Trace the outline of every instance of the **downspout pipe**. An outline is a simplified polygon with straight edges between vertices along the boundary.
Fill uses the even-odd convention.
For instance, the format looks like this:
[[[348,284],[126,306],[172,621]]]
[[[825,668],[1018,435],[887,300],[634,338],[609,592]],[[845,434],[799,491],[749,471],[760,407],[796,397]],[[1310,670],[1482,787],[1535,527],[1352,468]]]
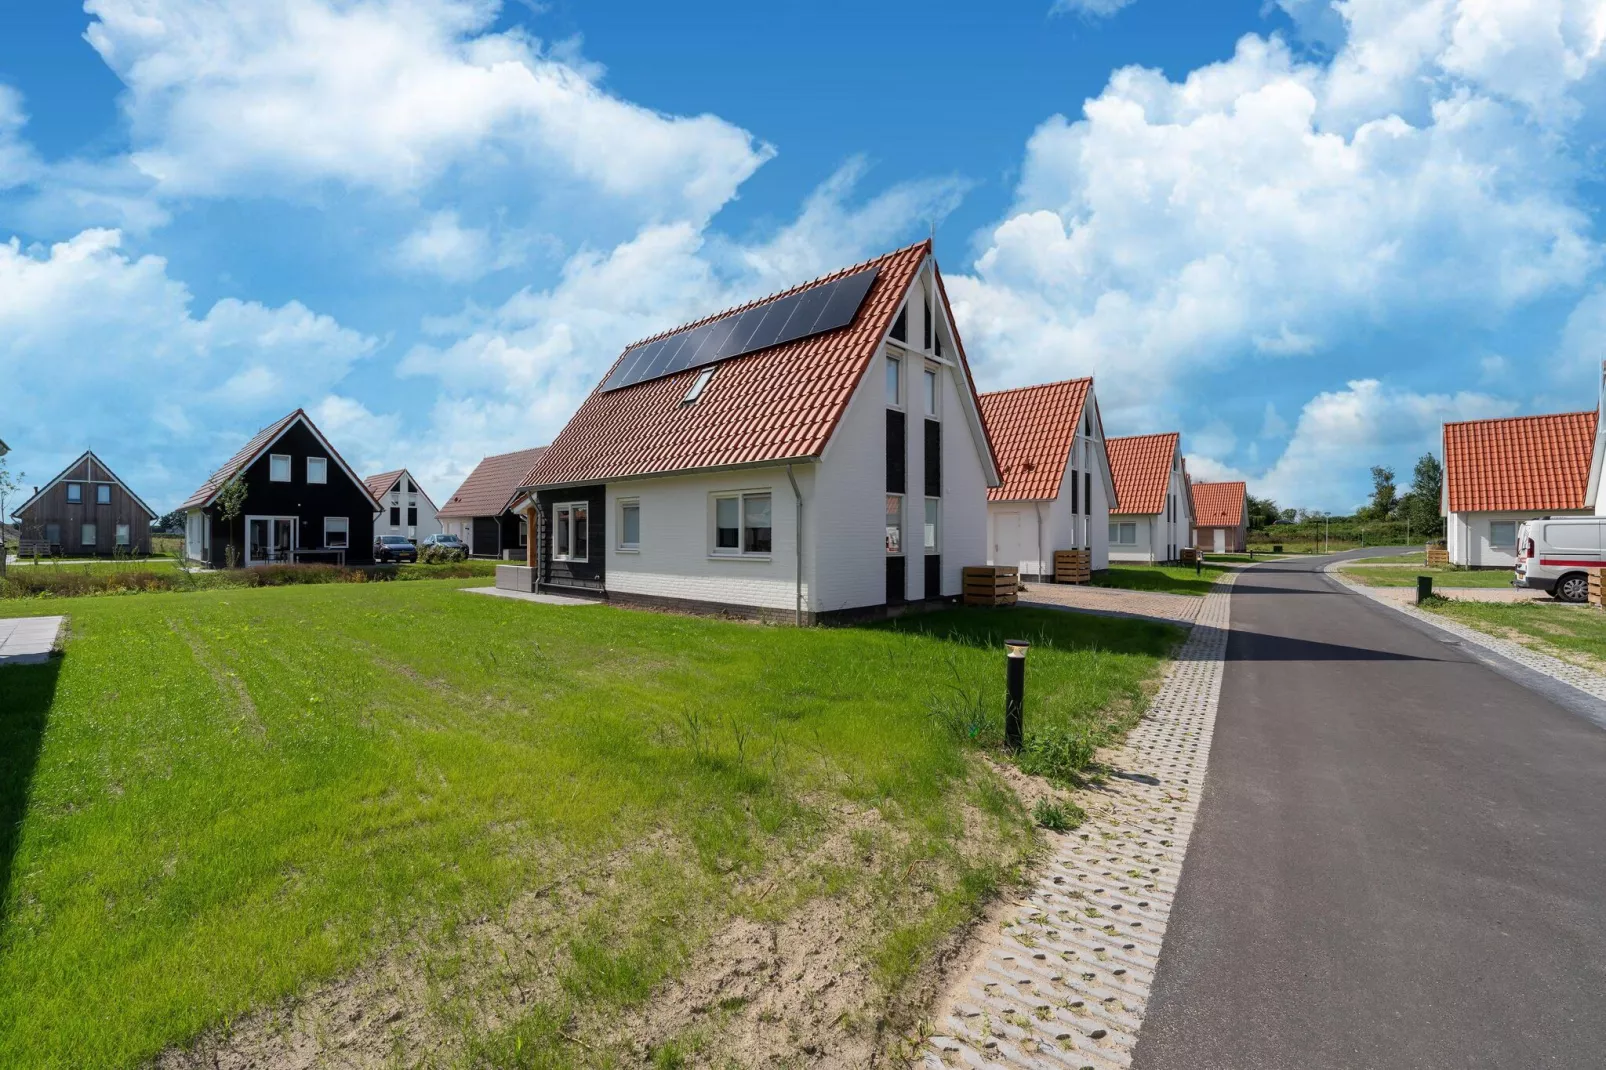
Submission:
[[[803,549],[804,515],[803,497],[793,473],[793,465],[789,462],[786,466],[786,472],[794,493],[796,504],[795,567],[794,571],[795,583],[795,625],[802,627],[802,615],[801,573]]]
[[[1042,503],[1038,502],[1033,506],[1036,515],[1037,529],[1038,571],[1038,581],[1043,583],[1045,574],[1042,567],[1044,560]]]

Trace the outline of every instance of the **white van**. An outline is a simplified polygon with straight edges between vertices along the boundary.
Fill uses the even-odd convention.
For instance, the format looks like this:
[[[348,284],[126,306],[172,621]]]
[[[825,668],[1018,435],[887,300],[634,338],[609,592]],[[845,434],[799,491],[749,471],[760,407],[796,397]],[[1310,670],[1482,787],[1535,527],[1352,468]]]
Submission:
[[[1518,530],[1514,586],[1542,590],[1565,602],[1585,602],[1588,594],[1588,569],[1606,567],[1603,557],[1603,535],[1606,531],[1606,517],[1562,517],[1537,519],[1523,523]]]

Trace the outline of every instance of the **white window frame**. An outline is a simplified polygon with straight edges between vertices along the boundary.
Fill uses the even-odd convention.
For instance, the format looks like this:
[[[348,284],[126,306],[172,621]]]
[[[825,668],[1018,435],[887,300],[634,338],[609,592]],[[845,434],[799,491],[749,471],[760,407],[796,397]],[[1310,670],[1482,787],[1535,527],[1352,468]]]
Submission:
[[[96,504],[111,504],[111,493],[112,485],[107,483],[96,483]],[[104,499],[101,497],[104,493]]]
[[[350,522],[348,517],[336,517],[324,516],[323,521],[322,547],[330,549],[338,549],[351,550],[351,542]],[[330,531],[330,525],[333,520],[344,526],[345,543],[341,546],[335,546],[329,541]]]
[[[98,547],[98,527],[96,523],[88,522],[80,525],[80,547]]]
[[[1492,549],[1501,550],[1507,549],[1515,550],[1517,543],[1517,530],[1522,521],[1514,520],[1490,520],[1489,525],[1489,544]],[[1512,536],[1509,542],[1497,541],[1495,534],[1496,525],[1511,524]]]
[[[1124,522],[1112,520],[1108,523],[1112,530],[1109,541],[1111,545],[1124,547],[1137,545],[1137,524],[1133,522]],[[1130,542],[1122,541],[1120,537],[1121,528],[1131,527],[1132,531],[1132,538]]]
[[[553,508],[552,560],[573,563],[587,563],[589,558],[589,534],[592,519],[589,514],[589,502],[582,501],[555,503]],[[586,545],[581,545],[577,554],[576,545],[574,515],[575,509],[584,509],[587,513],[587,532]],[[562,554],[558,553],[557,547],[556,528],[560,522],[565,524],[569,547],[569,552]],[[559,521],[562,513],[567,513],[567,517]]]
[[[636,497],[618,499],[618,530],[619,534],[617,548],[620,552],[633,553],[640,553],[640,499]],[[636,509],[637,540],[633,542],[626,542],[626,526],[624,518],[626,509]]]
[[[891,492],[887,492],[884,499],[889,503],[894,499],[898,499],[898,523],[897,530],[898,548],[894,549],[889,545],[892,538],[892,525],[886,525],[886,552],[888,556],[907,556],[908,515],[907,495]],[[884,518],[891,515],[890,511],[885,511]]]
[[[925,513],[922,526],[922,550],[925,555],[940,554],[941,538],[941,498],[928,495],[925,499]],[[926,538],[928,532],[930,537],[929,545]],[[936,510],[933,516],[933,506]]]
[[[683,398],[683,404],[692,404],[698,400],[709,384],[715,372],[715,367],[709,366],[700,370]]]
[[[926,418],[940,419],[941,393],[939,369],[933,365],[926,365],[923,371],[922,380],[922,385],[927,396],[922,398]]]
[[[709,557],[766,560],[772,557],[775,535],[774,496],[772,487],[723,492],[717,492],[710,495],[709,517],[710,523],[709,538]],[[768,498],[770,510],[770,551],[751,551],[746,548],[748,524],[748,504],[751,499]],[[733,548],[718,546],[718,503],[723,500],[735,500],[738,504],[737,546]]]
[[[65,484],[66,488],[66,501],[70,504],[81,504],[83,500],[82,490],[84,484],[76,482],[69,482]]]
[[[904,407],[903,395],[906,391],[906,360],[903,356],[895,354],[889,350],[884,355],[884,375],[890,380],[892,369],[896,367],[896,383],[888,382],[889,394],[886,400],[886,407],[900,409]]]
[[[306,461],[306,483],[311,484],[327,484],[328,462],[327,457],[319,457],[307,456]],[[315,479],[314,470],[314,461],[321,465]]]
[[[286,454],[269,454],[269,482],[293,483],[293,456]],[[275,475],[276,465],[282,461],[284,474],[282,478]]]

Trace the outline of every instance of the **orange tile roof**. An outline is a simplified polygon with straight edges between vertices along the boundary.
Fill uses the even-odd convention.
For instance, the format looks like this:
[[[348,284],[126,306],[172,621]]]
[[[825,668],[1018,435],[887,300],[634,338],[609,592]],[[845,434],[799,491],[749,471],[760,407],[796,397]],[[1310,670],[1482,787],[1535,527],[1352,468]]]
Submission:
[[[399,469],[363,478],[364,482],[375,498],[379,499],[395,485],[397,480],[406,469]]]
[[[609,391],[594,390],[522,482],[527,488],[818,457],[871,363],[904,295],[932,248],[927,240],[653,337],[660,338],[875,265],[880,270],[852,322],[845,327],[719,362],[710,382],[694,405],[681,403],[699,368]],[[969,371],[956,336],[957,359],[969,382]]]
[[[1199,482],[1190,484],[1190,496],[1195,527],[1236,527],[1246,523],[1246,485],[1243,481],[1231,482]]]
[[[522,479],[538,461],[548,447],[537,447],[485,457],[457,490],[438,511],[438,517],[498,516],[508,508]]]
[[[1058,495],[1092,381],[1091,377],[982,394],[979,398],[983,417],[999,461],[1003,485],[988,489],[989,501],[1056,499]]]
[[[1116,491],[1117,515],[1156,514],[1164,511],[1170,471],[1178,448],[1180,433],[1173,432],[1106,439],[1106,446]]]
[[[1598,415],[1596,411],[1446,423],[1444,427],[1444,465],[1449,512],[1584,509]]]

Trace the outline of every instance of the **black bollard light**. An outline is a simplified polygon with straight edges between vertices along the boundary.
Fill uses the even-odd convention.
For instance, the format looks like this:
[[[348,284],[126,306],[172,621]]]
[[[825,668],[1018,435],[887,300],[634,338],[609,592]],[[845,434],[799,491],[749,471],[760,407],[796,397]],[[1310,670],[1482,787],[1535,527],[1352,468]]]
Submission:
[[[1417,576],[1417,604],[1420,604],[1433,596],[1433,577],[1429,575]]]
[[[1026,658],[1030,643],[1024,640],[1006,640],[1007,688],[1005,719],[1005,743],[1010,750],[1019,750],[1023,744],[1023,710]]]

